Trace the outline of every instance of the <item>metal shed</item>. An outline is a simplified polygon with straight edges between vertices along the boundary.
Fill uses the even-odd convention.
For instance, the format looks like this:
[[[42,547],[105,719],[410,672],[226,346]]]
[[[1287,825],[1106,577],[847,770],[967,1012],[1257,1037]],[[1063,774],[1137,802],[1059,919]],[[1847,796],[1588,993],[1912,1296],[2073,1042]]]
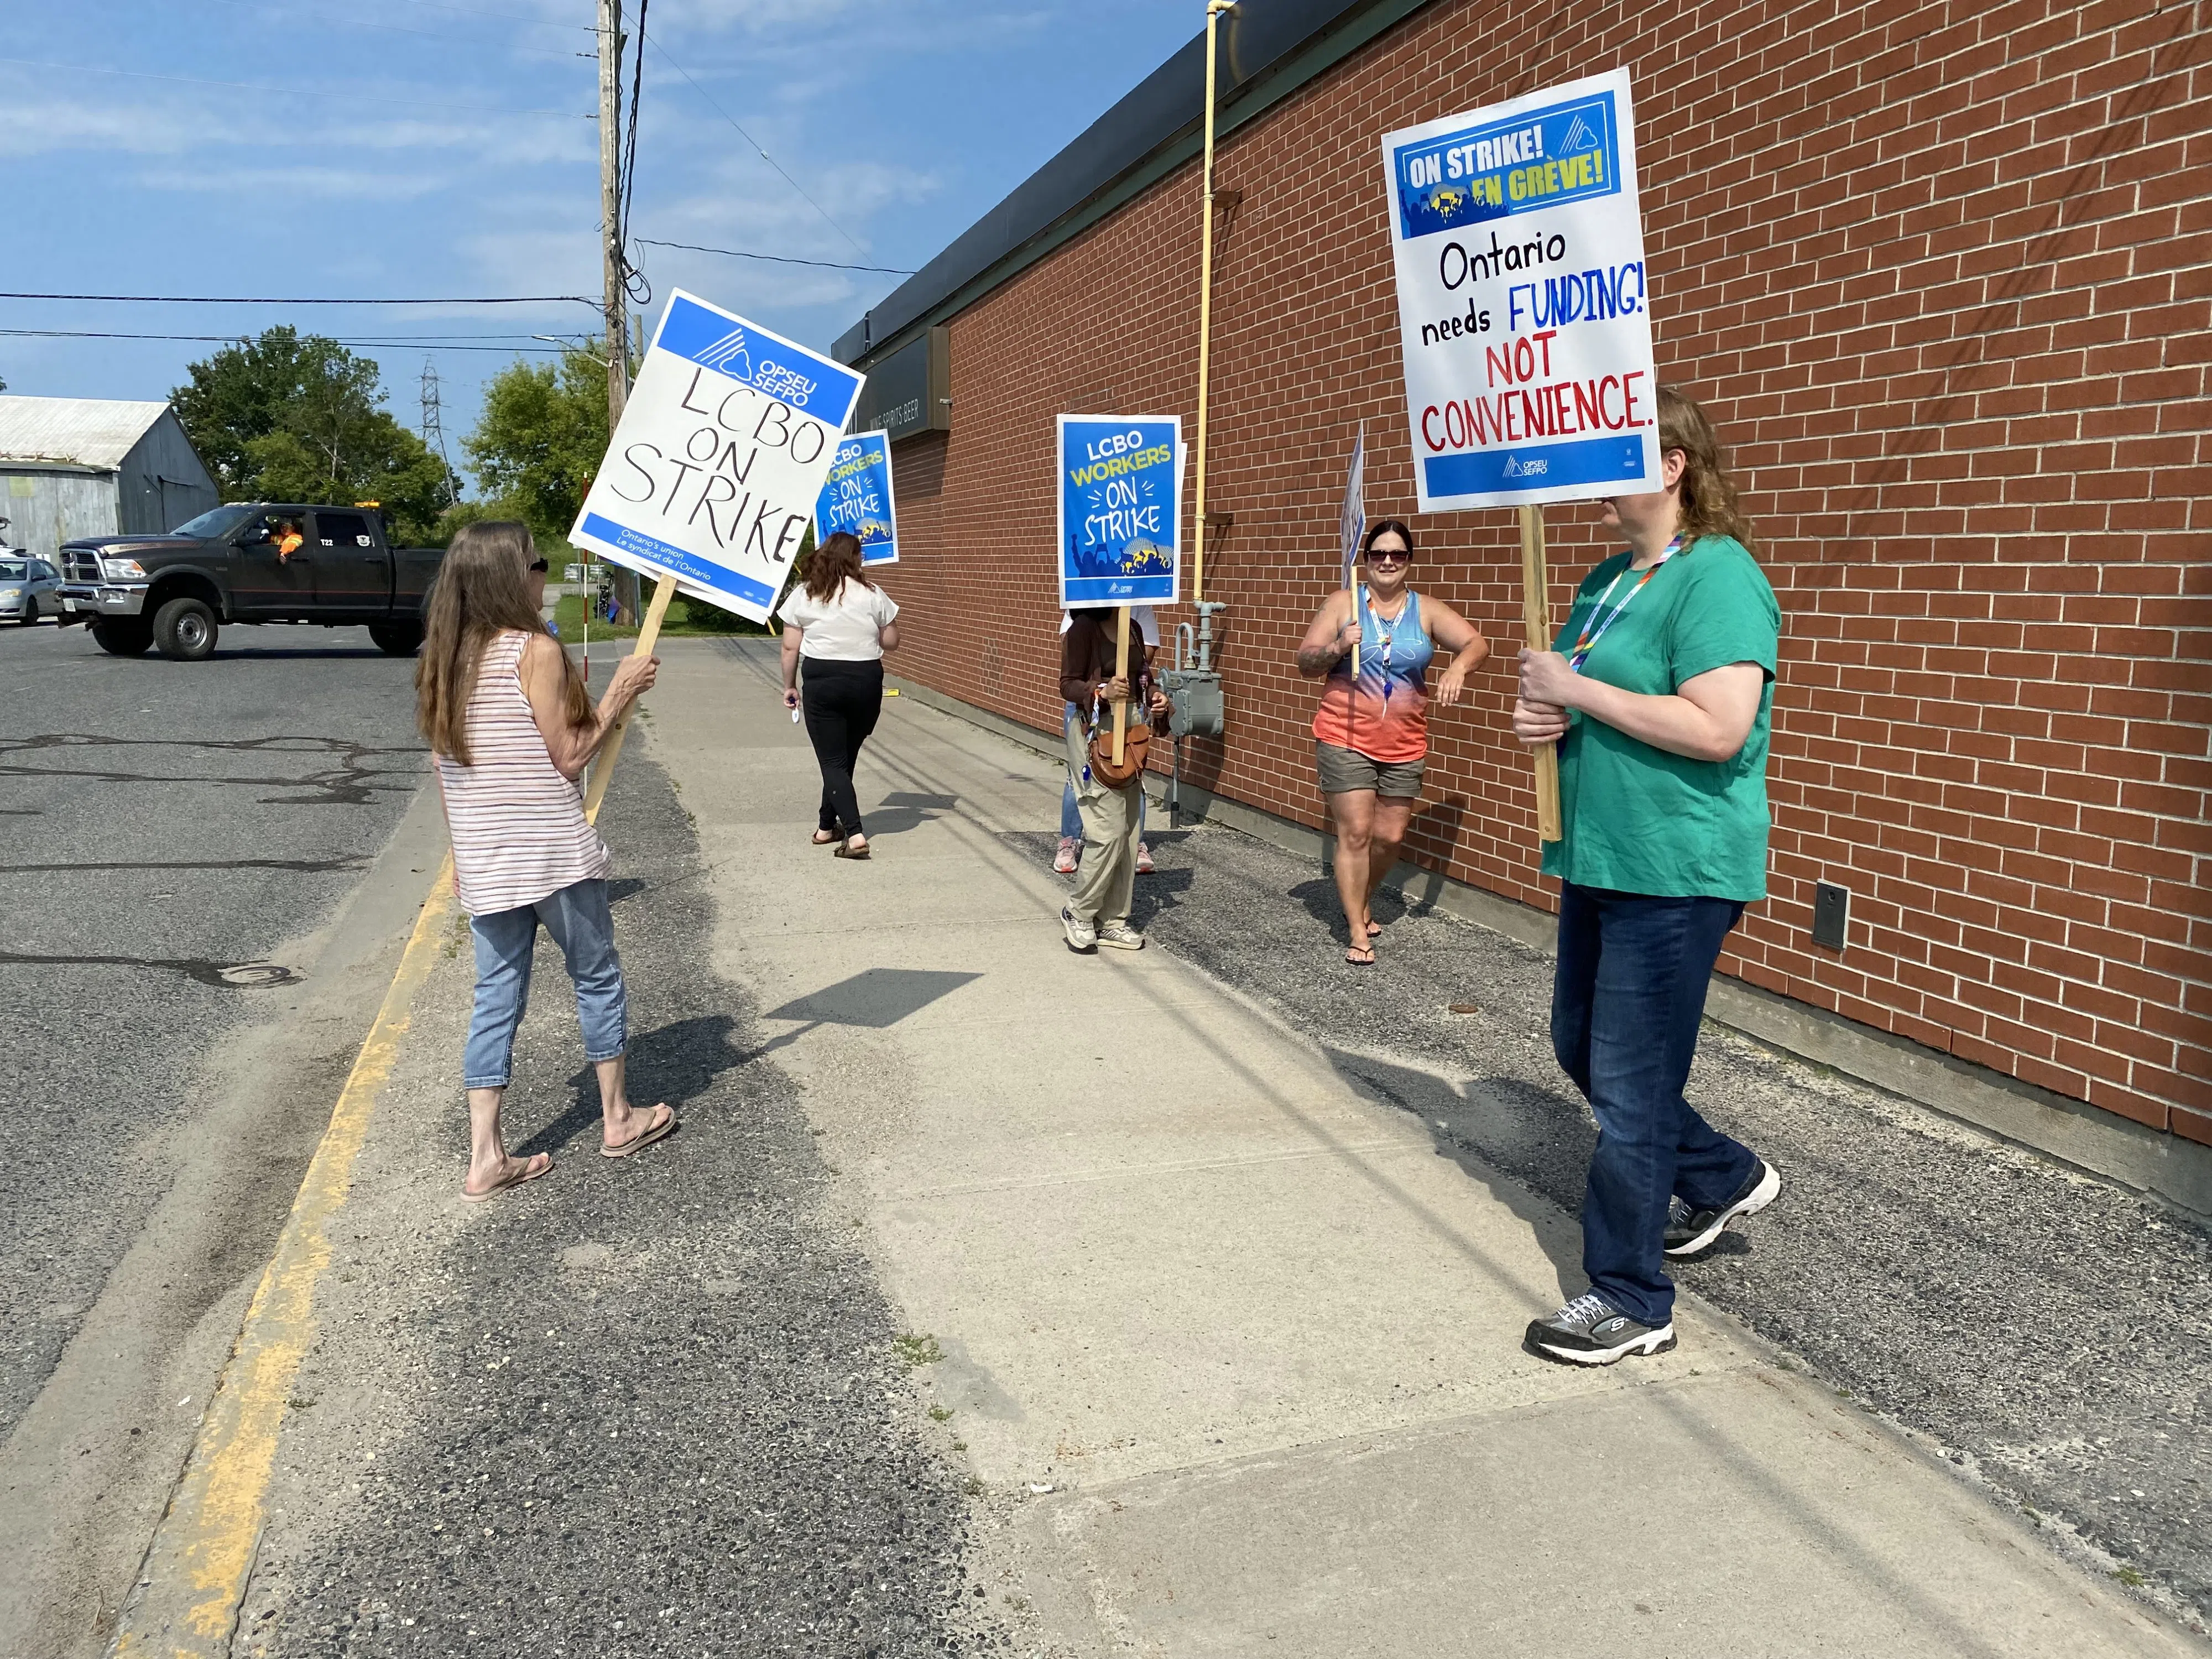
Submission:
[[[0,516],[10,520],[0,540],[53,560],[62,542],[83,536],[163,532],[221,503],[220,492],[167,403],[0,396],[0,479],[5,480]]]

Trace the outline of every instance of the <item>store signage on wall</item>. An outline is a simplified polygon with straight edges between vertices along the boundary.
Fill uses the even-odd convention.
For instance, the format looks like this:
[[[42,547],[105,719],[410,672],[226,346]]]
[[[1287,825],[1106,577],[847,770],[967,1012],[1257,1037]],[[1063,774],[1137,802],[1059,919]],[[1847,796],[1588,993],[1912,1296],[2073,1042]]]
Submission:
[[[1179,416],[1058,416],[1058,516],[1061,604],[1064,608],[1175,602],[1179,597],[1179,536],[1182,450]]]
[[[864,565],[872,566],[898,562],[890,438],[883,430],[853,434],[842,439],[815,508],[816,545],[839,532],[854,534],[860,543]]]
[[[1382,144],[1390,203],[1405,377],[1419,507],[1422,512],[1588,498],[1658,488],[1656,389],[1628,75],[1624,69],[1388,135]]]
[[[861,374],[679,289],[672,294],[569,539],[612,561],[652,575],[673,575],[683,592],[764,623],[781,594],[862,384]]]

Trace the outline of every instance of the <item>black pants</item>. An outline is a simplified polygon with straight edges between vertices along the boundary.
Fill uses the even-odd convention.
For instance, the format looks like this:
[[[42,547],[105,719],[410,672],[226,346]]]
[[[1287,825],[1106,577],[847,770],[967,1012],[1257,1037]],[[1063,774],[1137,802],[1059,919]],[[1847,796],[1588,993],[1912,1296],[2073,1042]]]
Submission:
[[[854,782],[854,774],[863,744],[873,730],[880,715],[883,693],[882,661],[849,661],[809,658],[803,659],[802,703],[806,727],[824,781],[818,826],[824,832],[840,832],[848,838],[864,832]]]

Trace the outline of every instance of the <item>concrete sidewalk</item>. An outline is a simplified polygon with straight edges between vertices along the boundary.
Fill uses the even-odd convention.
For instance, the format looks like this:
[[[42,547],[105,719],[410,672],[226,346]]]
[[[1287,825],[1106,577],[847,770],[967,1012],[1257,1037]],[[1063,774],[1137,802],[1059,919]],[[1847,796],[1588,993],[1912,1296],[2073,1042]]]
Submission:
[[[645,726],[696,825],[720,915],[712,967],[757,1000],[774,1065],[792,1076],[933,1396],[1001,1528],[991,1544],[997,1601],[1035,1646],[1072,1653],[1834,1653],[1963,1655],[2201,1652],[2195,1642],[2056,1557],[2027,1527],[1689,1296],[1675,1354],[1594,1373],[1543,1364],[1518,1347],[1524,1322],[1581,1288],[1572,1223],[1512,1182],[1443,1158],[1417,1118],[1358,1094],[1313,1042],[1167,952],[1073,957],[1053,921],[1064,890],[1025,848],[1055,810],[1060,775],[1037,757],[906,699],[890,702],[860,780],[876,857],[854,865],[807,844],[819,781],[803,734],[775,704],[772,647],[672,642]]]

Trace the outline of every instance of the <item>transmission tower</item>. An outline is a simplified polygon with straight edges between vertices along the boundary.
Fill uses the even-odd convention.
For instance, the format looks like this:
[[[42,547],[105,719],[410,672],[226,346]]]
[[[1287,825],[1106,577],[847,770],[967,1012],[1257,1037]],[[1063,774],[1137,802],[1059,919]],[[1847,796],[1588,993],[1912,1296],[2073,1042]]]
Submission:
[[[444,469],[451,496],[457,501],[459,495],[459,481],[453,470],[442,429],[441,386],[434,359],[426,356],[421,382],[422,435],[426,446],[439,454]]]

